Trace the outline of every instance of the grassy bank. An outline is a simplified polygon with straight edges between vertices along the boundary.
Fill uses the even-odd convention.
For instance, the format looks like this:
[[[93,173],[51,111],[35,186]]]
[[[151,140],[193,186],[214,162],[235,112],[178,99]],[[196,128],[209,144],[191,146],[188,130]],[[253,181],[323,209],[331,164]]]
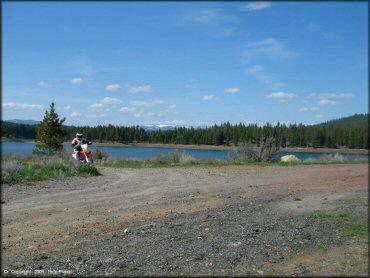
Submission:
[[[28,181],[37,181],[51,179],[55,178],[60,179],[73,176],[82,176],[87,175],[91,176],[100,175],[98,171],[94,166],[88,165],[82,165],[74,166],[73,163],[69,160],[54,156],[48,157],[29,156],[24,158],[18,157],[9,157],[2,160],[2,175],[1,184],[10,184]]]
[[[285,167],[292,166],[323,164],[357,164],[368,163],[368,160],[360,159],[335,159],[325,156],[320,159],[302,161],[280,162],[259,162],[244,160],[227,160],[207,159],[203,160],[197,159],[188,154],[184,153],[173,152],[167,155],[159,154],[154,158],[149,158],[142,160],[136,160],[120,158],[108,157],[106,153],[100,150],[96,150],[93,155],[95,166],[85,165],[81,165],[75,166],[67,154],[60,156],[62,157],[54,156],[50,157],[46,156],[39,156],[31,155],[26,157],[10,156],[2,159],[2,175],[1,184],[7,184],[18,183],[28,181],[36,181],[50,179],[62,179],[67,177],[76,176],[87,175],[91,176],[100,175],[96,167],[131,168],[160,168],[183,167],[212,167],[235,166],[257,166],[261,167],[278,166]]]

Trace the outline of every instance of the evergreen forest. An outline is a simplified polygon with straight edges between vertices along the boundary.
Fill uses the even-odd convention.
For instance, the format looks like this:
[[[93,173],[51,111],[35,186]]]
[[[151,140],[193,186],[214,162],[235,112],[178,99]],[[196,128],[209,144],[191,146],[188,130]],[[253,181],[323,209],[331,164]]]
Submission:
[[[246,125],[242,123],[233,125],[228,122],[206,128],[182,127],[177,127],[172,130],[163,130],[149,131],[140,126],[130,126],[99,125],[94,127],[84,126],[62,126],[64,141],[71,141],[77,131],[83,133],[85,138],[89,140],[102,143],[107,142],[134,143],[142,142],[149,143],[183,144],[206,145],[238,145],[244,142],[259,144],[261,138],[268,137],[274,137],[281,147],[311,147],[318,148],[322,147],[335,148],[345,147],[354,148],[369,149],[369,114],[357,114],[348,117],[330,121],[315,125],[293,124],[287,125],[278,123],[275,125],[268,123],[262,127],[255,124]],[[21,124],[4,121],[2,121],[2,138],[17,139],[36,139],[36,133],[37,125]]]

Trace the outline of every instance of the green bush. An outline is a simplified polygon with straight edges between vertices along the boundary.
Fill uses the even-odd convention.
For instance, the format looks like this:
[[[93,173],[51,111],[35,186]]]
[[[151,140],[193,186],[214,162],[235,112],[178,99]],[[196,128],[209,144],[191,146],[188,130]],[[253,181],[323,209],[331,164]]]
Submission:
[[[60,157],[54,156],[36,156],[38,157],[16,158],[8,158],[2,160],[2,175],[1,184],[11,184],[35,180],[43,180],[55,178],[59,179],[76,175],[90,175],[95,176],[100,174],[94,166],[86,165],[80,165],[75,169],[69,160],[65,160]]]
[[[82,164],[77,167],[77,173],[80,174],[85,175],[85,174],[93,176],[96,176],[101,175],[97,169],[97,168],[89,164]]]

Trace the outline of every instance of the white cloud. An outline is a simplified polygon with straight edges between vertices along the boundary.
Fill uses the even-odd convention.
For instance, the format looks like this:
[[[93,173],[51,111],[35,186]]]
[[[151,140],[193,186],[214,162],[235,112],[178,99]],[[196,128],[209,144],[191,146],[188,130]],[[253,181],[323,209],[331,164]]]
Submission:
[[[141,93],[150,92],[152,90],[152,86],[150,85],[141,85],[139,86],[131,86],[128,88],[128,92],[135,94],[137,93]]]
[[[40,87],[45,87],[46,85],[47,84],[43,81],[41,81],[36,84]]]
[[[303,112],[316,111],[320,108],[316,106],[312,107],[304,107],[300,108],[299,112],[300,111]]]
[[[257,64],[253,66],[248,69],[248,73],[254,77],[255,78],[259,80],[261,80],[266,83],[271,83],[273,79],[270,75],[266,74],[265,70],[263,66]]]
[[[307,98],[307,99],[311,99],[317,96],[317,94],[316,93],[312,93],[308,95]]]
[[[249,63],[256,59],[264,58],[288,58],[296,56],[297,54],[291,50],[287,48],[286,44],[284,42],[274,38],[269,38],[262,40],[251,43],[246,46],[246,48],[242,54],[242,62]]]
[[[315,117],[318,118],[323,118],[323,115],[319,114],[316,114]]]
[[[169,105],[168,108],[171,109],[175,109],[177,106],[173,104],[171,105]]]
[[[90,105],[90,108],[97,109],[103,108],[103,104],[99,103],[95,103],[95,104]]]
[[[234,88],[227,88],[226,87],[225,92],[229,94],[234,94],[239,93],[240,89],[236,87],[232,87]]]
[[[2,104],[3,108],[7,109],[24,110],[39,110],[44,109],[44,107],[43,105],[33,104],[24,104],[20,103],[8,102],[9,103],[4,103]]]
[[[73,78],[71,81],[72,84],[79,85],[84,83],[84,80],[80,78]]]
[[[106,97],[101,100],[100,101],[101,104],[106,105],[117,105],[122,103],[122,101],[120,99],[108,97]]]
[[[154,99],[156,100],[151,100],[147,101],[143,100],[136,100],[130,101],[130,105],[131,104],[135,106],[144,107],[149,107],[165,103],[164,101],[159,99]]]
[[[103,109],[106,111],[110,111],[110,107],[113,106],[115,106],[121,104],[122,102],[120,99],[108,97],[106,97],[102,99],[97,103],[93,103],[95,104],[90,105],[90,108],[96,110]]]
[[[272,6],[271,2],[263,1],[255,1],[257,2],[252,2],[247,5],[241,8],[244,10],[253,11],[260,10],[264,9],[269,8]]]
[[[73,117],[77,117],[83,115],[81,113],[77,112],[72,112],[70,115]]]
[[[266,96],[269,98],[277,99],[281,101],[286,101],[294,98],[297,96],[293,93],[278,92],[272,93]]]
[[[343,93],[339,94],[333,93],[321,93],[323,94],[318,94],[318,98],[321,99],[344,99],[353,98],[355,95],[351,93]]]
[[[137,113],[137,110],[134,108],[129,107],[125,106],[127,107],[123,107],[120,109],[120,113],[121,112],[129,114],[132,114]]]
[[[141,114],[139,113],[134,113],[133,116],[137,118],[137,117],[141,117]]]
[[[333,105],[337,104],[337,101],[329,99],[321,99],[318,103],[318,105]]]
[[[121,86],[117,84],[111,84],[106,86],[106,90],[112,92],[116,92],[120,90],[121,88]]]
[[[202,10],[204,11],[200,11],[194,18],[194,19],[197,23],[204,24],[212,24],[218,22],[218,20],[220,16],[219,12],[216,10]]]
[[[213,100],[215,96],[213,95],[207,95],[203,96],[203,98],[204,101],[209,101]]]
[[[308,99],[317,98],[322,100],[323,99],[332,99],[330,100],[337,99],[347,99],[355,97],[355,94],[351,93],[315,93],[311,93],[305,98]]]
[[[192,20],[199,24],[206,25],[220,26],[223,25],[233,23],[237,21],[236,17],[230,14],[225,12],[224,10],[216,9],[208,9],[206,10],[197,11],[197,12],[190,15],[191,20]],[[223,30],[225,28],[229,29],[234,27],[222,27]],[[231,31],[229,30],[228,29],[227,33]]]

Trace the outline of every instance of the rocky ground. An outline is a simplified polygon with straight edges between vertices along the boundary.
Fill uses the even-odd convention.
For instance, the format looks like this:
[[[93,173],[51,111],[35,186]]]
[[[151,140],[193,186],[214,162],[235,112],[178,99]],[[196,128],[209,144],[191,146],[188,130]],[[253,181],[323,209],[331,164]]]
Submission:
[[[2,185],[2,275],[87,275],[138,276],[149,275],[234,275],[344,275],[351,276],[368,275],[368,164],[349,165],[320,165],[281,167],[231,166],[211,168],[116,169],[106,168],[100,169],[102,176],[85,178],[81,177],[14,185]]]

